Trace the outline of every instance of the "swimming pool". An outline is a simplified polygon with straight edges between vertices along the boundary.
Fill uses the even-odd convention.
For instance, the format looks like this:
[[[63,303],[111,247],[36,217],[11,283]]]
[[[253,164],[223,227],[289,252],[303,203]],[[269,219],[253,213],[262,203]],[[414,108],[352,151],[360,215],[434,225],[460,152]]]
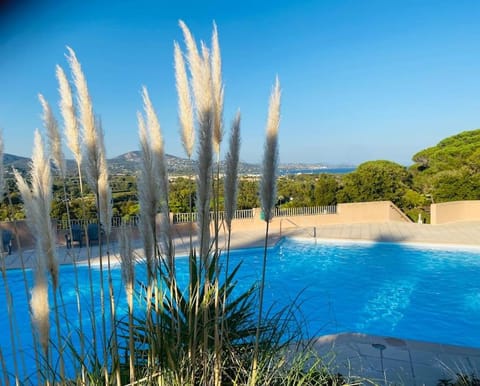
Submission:
[[[317,335],[344,332],[357,332],[449,344],[480,347],[480,249],[466,249],[420,246],[391,243],[360,243],[321,241],[317,242],[285,239],[270,251],[268,259],[266,299],[267,303],[277,302],[283,304],[294,299],[301,291],[300,308],[308,322],[310,334]],[[250,272],[260,272],[262,250],[248,252],[241,274],[253,280],[259,276]],[[241,254],[234,253],[235,258],[241,259]]]
[[[265,300],[267,306],[274,304],[279,307],[294,301],[300,292],[299,311],[308,323],[309,332],[312,336],[343,332],[359,332],[441,343],[480,347],[480,249],[475,250],[419,246],[390,243],[358,243],[285,239],[269,250],[267,268]],[[21,331],[20,338],[27,348],[30,341],[28,309],[21,271],[9,271],[7,275],[15,309],[16,323]],[[246,288],[260,278],[263,249],[251,249],[232,252],[232,264],[244,260],[239,273],[239,283]],[[72,267],[62,266],[60,273],[62,292],[70,316],[76,309]],[[0,345],[7,362],[11,356],[8,317],[2,317],[0,324]],[[177,271],[185,281],[188,270],[186,258],[177,258]],[[6,316],[5,292],[3,280],[0,284],[0,312]],[[114,268],[113,277],[120,298],[122,290],[120,269]],[[89,302],[88,284],[82,287],[82,302]],[[82,267],[79,272],[81,282],[87,283],[87,267]],[[119,315],[127,309],[121,302],[117,306]],[[94,279],[98,284],[98,269],[94,267]],[[84,327],[89,325],[88,315],[84,315]]]

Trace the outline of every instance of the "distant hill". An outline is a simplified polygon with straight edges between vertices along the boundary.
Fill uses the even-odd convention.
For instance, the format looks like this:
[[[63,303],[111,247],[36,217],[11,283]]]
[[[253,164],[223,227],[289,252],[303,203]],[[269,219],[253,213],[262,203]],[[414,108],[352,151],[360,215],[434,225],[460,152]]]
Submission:
[[[139,169],[141,159],[141,155],[140,151],[131,151],[107,160],[110,174],[135,174]],[[188,159],[166,154],[167,168],[169,175],[188,175],[195,171],[196,162]],[[30,159],[25,157],[18,156],[6,153],[4,156],[4,166],[8,173],[11,173],[12,166],[22,172],[28,171]],[[279,170],[280,174],[287,173],[291,170],[316,170],[325,168],[324,164],[287,163],[279,165]],[[257,175],[261,173],[261,165],[252,163],[240,162],[239,169],[239,173],[243,175]],[[76,173],[76,163],[72,160],[67,160],[67,168],[70,173]],[[222,174],[224,171],[224,164],[222,160],[220,167]]]
[[[131,151],[107,160],[110,174],[134,174],[139,170],[140,162],[140,151]],[[190,175],[195,169],[196,162],[191,160],[166,154],[167,166],[168,173],[171,175]],[[30,158],[4,153],[4,168],[9,176],[12,172],[13,167],[23,173],[27,172],[29,168]],[[261,170],[260,166],[256,164],[244,163],[242,162],[239,169],[241,174],[259,174]],[[69,173],[76,173],[76,163],[72,160],[67,160],[67,169]],[[223,162],[221,168],[223,172]]]
[[[135,174],[139,169],[141,158],[141,151],[131,151],[110,159],[108,161],[109,171],[113,174]],[[168,173],[177,175],[182,174],[191,174],[196,162],[190,160],[166,154],[167,168]]]
[[[130,174],[138,171],[141,155],[140,151],[132,151],[108,160],[109,169],[112,174]],[[195,171],[196,161],[194,161],[172,155],[166,154],[167,168],[169,175],[188,175]],[[255,164],[245,163],[241,162],[239,169],[241,174],[258,174],[260,171],[260,166]],[[221,163],[221,171],[224,171],[223,160]]]
[[[6,172],[7,175],[13,174],[12,172],[14,168],[22,172],[28,170],[29,164],[31,160],[31,159],[26,157],[18,156],[12,154],[4,153],[4,158],[3,160],[4,164],[4,168]]]

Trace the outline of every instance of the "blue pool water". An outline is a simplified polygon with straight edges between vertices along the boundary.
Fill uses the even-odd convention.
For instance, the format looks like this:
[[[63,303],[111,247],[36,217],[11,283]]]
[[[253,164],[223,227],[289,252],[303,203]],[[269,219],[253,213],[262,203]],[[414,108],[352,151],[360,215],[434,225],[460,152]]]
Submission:
[[[285,239],[268,252],[265,300],[267,306],[281,307],[294,301],[300,293],[298,301],[299,312],[308,323],[310,336],[344,332],[358,332],[458,345],[480,347],[480,250],[441,249],[390,243],[338,243],[327,241],[297,240]],[[19,328],[19,338],[25,348],[31,345],[27,303],[22,273],[18,271],[9,271],[7,275],[15,311],[15,323]],[[244,260],[238,277],[240,285],[246,288],[260,279],[263,249],[234,251],[231,256],[231,265]],[[64,265],[60,270],[61,287],[69,321],[78,326],[74,316],[76,312],[73,269]],[[0,345],[8,366],[11,350],[4,281],[0,281],[0,313],[5,316],[0,318]],[[82,284],[81,303],[89,303],[88,272],[86,266],[79,269],[79,279]],[[118,299],[123,297],[120,269],[116,267],[112,273]],[[186,280],[188,270],[186,258],[177,258],[177,270],[182,279]],[[124,301],[117,304],[117,314],[125,314],[126,308]],[[83,324],[85,329],[90,329],[89,315],[84,315]],[[93,268],[94,281],[99,284],[99,269]],[[97,292],[95,307],[99,315],[100,306]]]
[[[309,325],[311,335],[319,335],[343,332],[358,332],[458,345],[480,347],[480,250],[439,249],[390,243],[364,243],[300,242],[286,239],[271,251],[268,258],[266,299],[269,304],[273,302],[284,304],[300,293],[301,310]],[[262,251],[252,251],[246,256],[244,274],[254,279],[259,277],[255,272],[260,272]]]

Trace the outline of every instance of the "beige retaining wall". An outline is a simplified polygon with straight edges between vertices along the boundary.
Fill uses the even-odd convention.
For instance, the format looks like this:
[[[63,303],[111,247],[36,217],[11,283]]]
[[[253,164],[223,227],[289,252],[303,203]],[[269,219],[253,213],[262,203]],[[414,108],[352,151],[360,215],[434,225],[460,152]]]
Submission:
[[[337,213],[333,214],[303,215],[284,217],[275,217],[270,224],[270,230],[281,234],[283,230],[298,228],[305,228],[331,224],[386,222],[392,221],[411,222],[394,204],[389,201],[340,204],[337,205]],[[32,248],[34,245],[34,239],[24,220],[15,222],[4,222],[0,223],[0,229],[6,229],[11,230],[13,234],[18,235],[20,244],[24,248]],[[265,230],[265,223],[261,218],[261,209],[257,208],[254,211],[254,217],[252,218],[233,220],[232,225],[233,230]],[[174,237],[183,236],[190,234],[192,225],[195,229],[196,224],[183,223],[173,225],[173,233]],[[65,244],[65,231],[57,231],[57,242],[61,245]],[[113,228],[112,233],[111,240],[116,240],[117,229]],[[13,250],[17,249],[17,241],[14,235],[13,245]],[[479,203],[479,219],[480,217],[480,200]],[[54,230],[56,224],[53,222]],[[136,234],[138,229],[134,229]]]
[[[281,232],[286,229],[293,228],[313,227],[323,225],[349,223],[367,223],[397,221],[404,222],[412,222],[404,213],[390,201],[379,201],[377,202],[354,203],[338,204],[336,214],[303,215],[284,217],[274,217],[270,224],[270,229]],[[232,230],[265,229],[265,223],[261,218],[261,209],[257,208],[254,211],[254,218],[234,220],[232,223]]]
[[[461,221],[480,221],[480,200],[471,200],[469,201],[459,201],[440,203],[431,205],[431,224],[442,224]]]
[[[377,202],[351,203],[338,204],[336,214],[302,215],[294,215],[287,217],[275,217],[270,224],[270,230],[281,233],[288,229],[313,227],[323,225],[356,223],[409,222],[413,222],[390,201],[379,201]],[[441,203],[431,205],[431,225],[467,221],[480,221],[480,200],[472,200]],[[8,229],[14,234],[13,249],[18,249],[16,235],[23,248],[30,248],[34,246],[34,240],[24,220],[15,222],[0,222],[0,229]],[[261,211],[258,207],[254,212],[254,218],[233,220],[232,225],[233,230],[265,230],[265,223],[261,218]],[[174,224],[174,237],[189,235],[192,227],[196,228],[196,224]],[[58,231],[57,236],[57,241],[60,245],[65,243],[65,231]],[[112,240],[116,240],[116,229],[113,229]]]

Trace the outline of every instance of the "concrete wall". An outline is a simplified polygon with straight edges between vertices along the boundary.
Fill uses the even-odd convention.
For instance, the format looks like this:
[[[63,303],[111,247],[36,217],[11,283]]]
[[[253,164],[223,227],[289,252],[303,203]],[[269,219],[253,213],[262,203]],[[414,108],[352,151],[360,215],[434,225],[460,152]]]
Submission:
[[[298,228],[312,227],[329,224],[386,222],[393,221],[411,222],[398,208],[389,201],[375,202],[338,204],[336,214],[303,215],[284,217],[274,217],[270,224],[270,229],[281,233],[284,230]],[[14,250],[18,248],[16,237],[18,235],[20,244],[25,249],[33,248],[35,241],[25,221],[17,221],[16,223],[10,222],[4,222],[0,223],[0,229],[8,229],[14,234],[13,247]],[[233,230],[265,230],[265,223],[261,218],[261,209],[257,208],[254,211],[254,217],[252,218],[233,220],[232,225]],[[176,237],[189,235],[192,227],[196,230],[196,223],[184,223],[173,225],[173,236]],[[61,245],[65,245],[65,235],[66,231],[57,231],[57,243]],[[112,242],[117,239],[117,233],[118,229],[113,228],[111,238]],[[138,229],[134,228],[134,237],[139,237]],[[480,201],[478,201],[478,210],[480,219]],[[54,230],[57,224],[53,223]]]
[[[354,223],[388,222],[390,221],[411,222],[411,220],[398,209],[394,204],[389,201],[381,201],[377,202],[337,204],[337,214],[304,215],[284,217],[274,217],[270,224],[270,229],[280,231],[291,228],[308,227],[331,224]],[[261,218],[261,209],[256,208],[254,218],[249,219],[233,220],[232,225],[232,230],[265,229],[265,223]]]
[[[337,212],[340,216],[339,220],[342,223],[375,222],[401,221],[402,222],[411,222],[411,220],[397,207],[390,201],[380,201],[376,202],[353,203],[343,204],[338,204],[337,208]]]
[[[442,224],[461,221],[480,221],[480,200],[472,200],[470,201],[459,201],[440,203],[431,205],[431,224]]]

